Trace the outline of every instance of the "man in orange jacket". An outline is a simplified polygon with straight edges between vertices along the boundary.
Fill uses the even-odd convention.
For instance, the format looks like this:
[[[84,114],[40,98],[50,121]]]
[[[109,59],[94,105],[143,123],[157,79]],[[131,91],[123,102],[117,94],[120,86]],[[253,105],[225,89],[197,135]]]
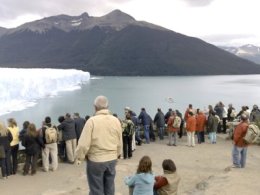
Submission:
[[[196,117],[196,130],[198,134],[197,133],[198,140],[199,145],[200,143],[205,142],[204,135],[204,131],[206,123],[206,117],[202,110],[199,110],[199,112],[197,116]]]
[[[233,167],[236,168],[244,168],[246,163],[247,149],[248,144],[245,142],[243,138],[244,138],[247,132],[248,126],[249,126],[248,121],[248,117],[246,114],[242,114],[241,117],[241,121],[237,126],[234,131],[233,148],[232,154],[233,162]]]
[[[188,139],[187,142],[188,142],[187,145],[190,146],[194,147],[195,145],[195,139],[196,123],[196,119],[193,112],[190,111],[188,114],[188,117],[186,122],[187,138]]]

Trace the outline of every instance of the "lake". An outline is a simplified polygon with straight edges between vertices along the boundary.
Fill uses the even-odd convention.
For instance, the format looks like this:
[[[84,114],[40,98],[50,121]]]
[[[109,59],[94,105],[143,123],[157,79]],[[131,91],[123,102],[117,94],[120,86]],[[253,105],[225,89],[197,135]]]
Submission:
[[[109,100],[110,110],[122,117],[124,113],[124,107],[128,106],[138,114],[141,108],[145,107],[147,111],[153,118],[159,106],[165,114],[168,108],[178,109],[183,113],[189,103],[193,104],[194,108],[206,109],[209,104],[215,105],[218,101],[222,101],[226,106],[231,102],[238,112],[242,105],[248,105],[251,109],[254,104],[260,104],[260,75],[243,75],[233,76],[229,75],[227,76],[194,76],[160,77],[93,77],[85,84],[79,90],[60,92],[57,96],[40,99],[37,100],[37,104],[24,110],[10,113],[0,117],[4,122],[8,118],[12,117],[16,118],[19,126],[22,126],[23,121],[28,120],[35,123],[39,127],[45,116],[50,116],[55,124],[59,115],[63,115],[68,112],[71,113],[78,112],[82,116],[94,114],[93,102],[96,96],[101,95],[107,96]]]

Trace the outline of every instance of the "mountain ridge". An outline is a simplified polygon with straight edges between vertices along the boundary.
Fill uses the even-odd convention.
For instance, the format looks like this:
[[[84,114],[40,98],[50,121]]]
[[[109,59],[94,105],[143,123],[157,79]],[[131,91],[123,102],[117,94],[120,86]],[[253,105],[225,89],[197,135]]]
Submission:
[[[116,30],[120,30],[126,26],[131,24],[145,26],[152,28],[157,28],[163,30],[168,30],[159,26],[142,21],[137,21],[131,16],[119,10],[115,10],[103,16],[95,17],[89,16],[87,12],[85,12],[78,16],[71,16],[63,14],[47,17],[34,21],[23,24],[15,28],[5,29],[5,34],[11,34],[19,31],[30,30],[34,32],[43,33],[51,29],[52,28],[56,28],[66,32],[69,32],[73,30],[86,30],[94,28],[95,26],[106,27],[111,27]]]
[[[218,46],[223,49],[225,49],[224,50],[234,54],[239,57],[249,60],[256,63],[260,65],[260,47],[250,44],[246,44],[238,47],[232,46]]]
[[[6,33],[0,37],[0,67],[43,68],[74,68],[88,71],[94,75],[121,76],[156,76],[187,75],[202,75],[255,74],[260,73],[260,66],[254,63],[236,56],[226,51],[197,38],[184,35],[144,21],[136,21],[133,17],[118,10],[116,10],[104,16],[98,17],[93,17],[85,13],[78,16],[71,16],[63,15],[53,16],[25,24],[13,29],[7,29]]]

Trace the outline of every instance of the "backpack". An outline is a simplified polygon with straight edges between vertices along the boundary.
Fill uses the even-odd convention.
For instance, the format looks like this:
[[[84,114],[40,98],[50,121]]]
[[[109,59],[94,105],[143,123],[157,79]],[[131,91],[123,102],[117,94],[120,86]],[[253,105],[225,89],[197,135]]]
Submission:
[[[236,113],[236,112],[233,108],[230,114],[230,117],[235,118],[237,114]]]
[[[55,143],[57,142],[58,134],[58,133],[55,127],[53,126],[51,126],[51,127],[45,126],[46,127],[45,134],[45,139],[47,144]]]
[[[172,126],[174,128],[180,128],[181,122],[181,118],[177,116],[175,116]]]
[[[246,143],[249,144],[255,143],[258,138],[259,134],[260,136],[260,131],[257,125],[253,124],[250,124],[248,127],[245,137],[243,138]]]

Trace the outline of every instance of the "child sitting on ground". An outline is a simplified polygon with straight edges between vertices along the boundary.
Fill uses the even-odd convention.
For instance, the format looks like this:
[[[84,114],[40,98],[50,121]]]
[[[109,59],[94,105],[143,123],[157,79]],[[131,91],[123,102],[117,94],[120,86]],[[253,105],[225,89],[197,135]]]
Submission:
[[[130,194],[137,195],[153,195],[153,188],[155,180],[154,181],[154,176],[152,173],[152,163],[150,157],[146,156],[143,156],[139,162],[138,169],[137,167],[137,172],[134,176],[130,176],[125,178],[125,184],[129,186]],[[132,191],[133,189],[133,193]]]
[[[164,173],[162,176],[156,176],[155,179],[156,181],[154,185],[154,195],[177,195],[178,185],[180,181],[180,178],[176,172],[176,167],[174,163],[171,159],[167,159],[163,161],[162,166]]]

